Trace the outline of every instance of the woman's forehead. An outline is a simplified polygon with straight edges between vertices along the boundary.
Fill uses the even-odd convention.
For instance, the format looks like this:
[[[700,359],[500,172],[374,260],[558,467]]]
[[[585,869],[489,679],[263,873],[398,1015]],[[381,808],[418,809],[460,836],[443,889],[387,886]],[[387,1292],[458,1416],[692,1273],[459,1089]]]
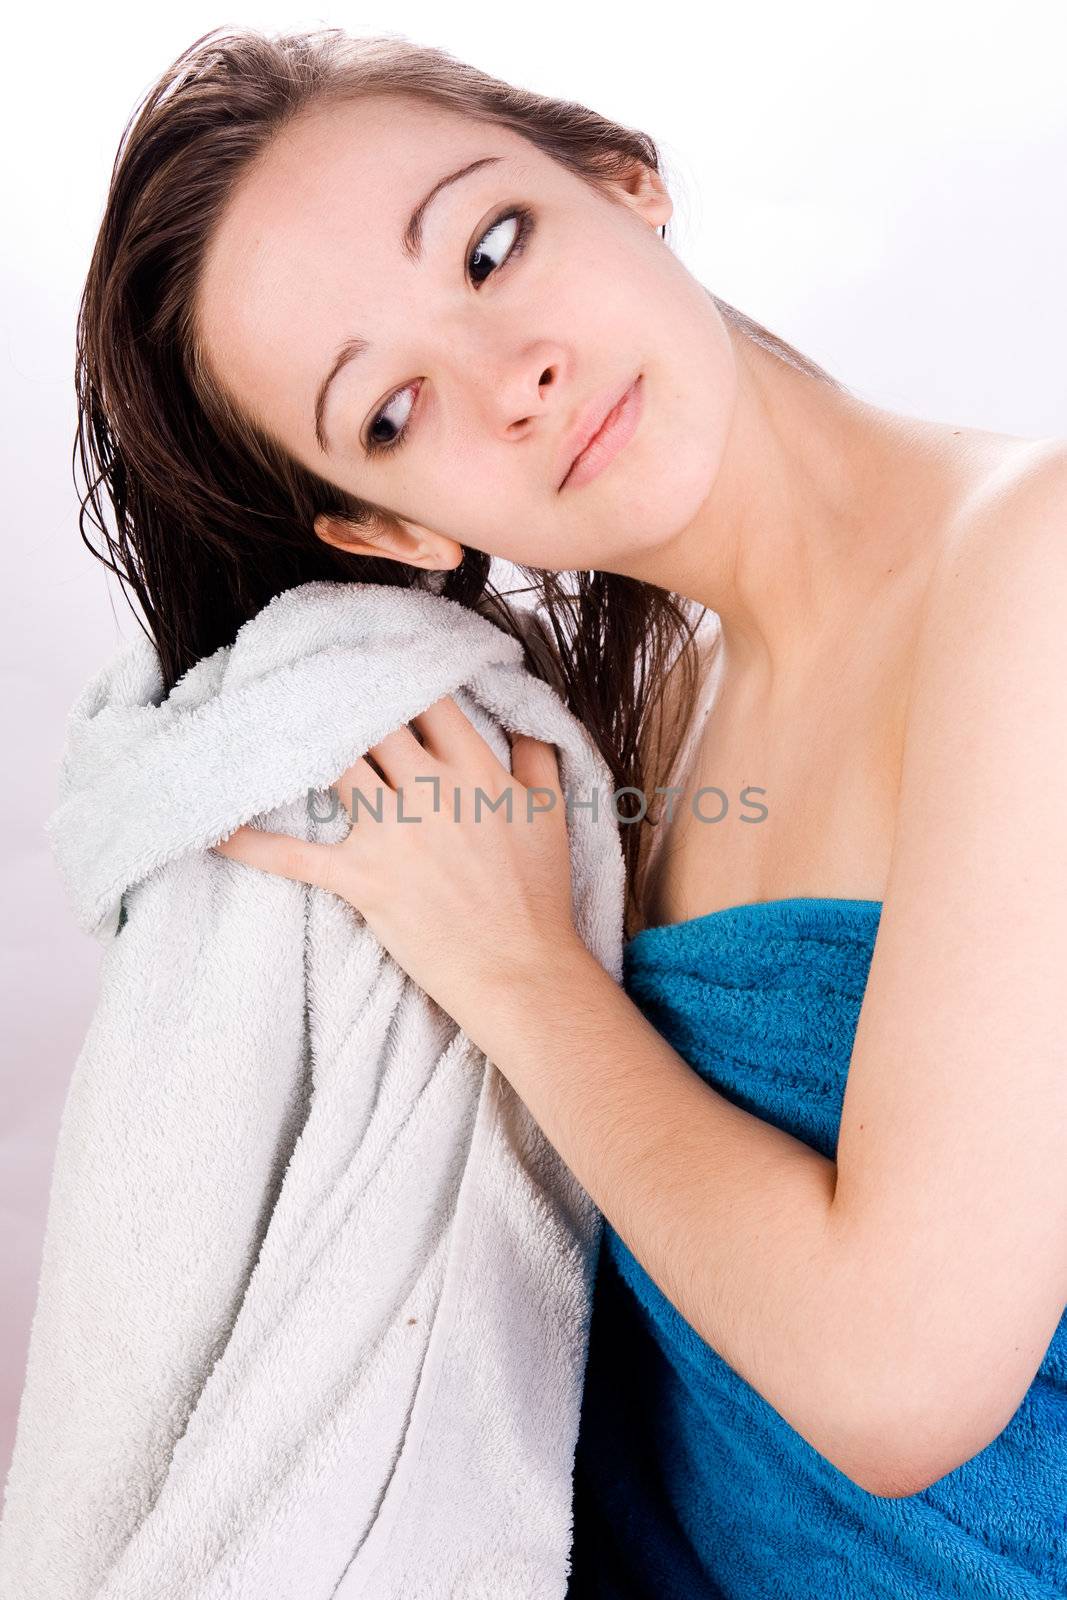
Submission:
[[[278,304],[295,273],[315,269],[317,294],[328,293],[332,271],[342,272],[350,286],[355,272],[373,275],[376,269],[391,270],[412,205],[450,169],[491,154],[497,164],[473,176],[475,184],[514,182],[564,171],[512,130],[493,127],[429,107],[383,103],[380,98],[372,104],[338,105],[286,128],[234,188],[207,248],[201,286],[201,311],[205,327],[229,316],[233,299],[262,287],[268,301]],[[427,122],[434,122],[434,138],[427,140]]]
[[[452,111],[406,98],[377,96],[373,101],[342,102],[302,114],[281,129],[238,185],[231,210],[262,217],[278,215],[282,221],[301,209],[334,212],[341,205],[356,207],[364,218],[404,207],[417,187],[431,181],[451,161],[458,163],[489,151],[530,168],[556,165],[514,130],[465,117]]]

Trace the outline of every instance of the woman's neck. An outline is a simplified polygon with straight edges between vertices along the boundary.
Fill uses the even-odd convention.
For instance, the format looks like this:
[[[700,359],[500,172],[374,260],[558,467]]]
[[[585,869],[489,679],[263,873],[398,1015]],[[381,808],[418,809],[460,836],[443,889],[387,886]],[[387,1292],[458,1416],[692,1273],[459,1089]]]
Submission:
[[[639,577],[711,608],[720,618],[727,657],[763,703],[785,704],[836,661],[850,636],[898,608],[903,614],[920,593],[966,502],[1010,446],[1025,440],[904,416],[876,407],[791,366],[731,328],[737,367],[737,398],[727,442],[714,484],[694,521],[668,546],[657,548]]]

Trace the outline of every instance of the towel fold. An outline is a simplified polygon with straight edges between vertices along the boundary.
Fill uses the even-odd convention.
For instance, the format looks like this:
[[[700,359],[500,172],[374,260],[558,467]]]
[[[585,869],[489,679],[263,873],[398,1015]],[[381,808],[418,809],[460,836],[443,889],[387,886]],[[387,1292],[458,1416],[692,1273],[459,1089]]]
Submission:
[[[599,805],[568,807],[575,926],[586,947],[618,981],[622,971],[623,860],[607,765],[553,688],[525,671],[521,645],[484,616],[424,590],[314,581],[280,595],[164,695],[155,648],[138,636],[92,679],[72,707],[49,840],[80,927],[105,944],[98,1000],[70,1081],[58,1135],[30,1350],[0,1533],[0,1595],[12,1600],[500,1600],[563,1600],[569,1568],[573,1469],[601,1215],[500,1073],[385,950],[358,913],[340,897],[210,853],[242,822],[329,843],[345,837],[348,813],[330,814],[329,787],[358,756],[444,695],[451,695],[508,769],[507,729],[555,743],[564,793]]]

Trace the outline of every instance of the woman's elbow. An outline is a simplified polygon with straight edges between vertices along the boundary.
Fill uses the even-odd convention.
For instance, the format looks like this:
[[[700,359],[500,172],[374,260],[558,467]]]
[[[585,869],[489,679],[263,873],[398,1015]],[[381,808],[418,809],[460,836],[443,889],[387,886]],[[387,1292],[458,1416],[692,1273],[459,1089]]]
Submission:
[[[900,1383],[894,1397],[877,1418],[860,1430],[841,1430],[836,1446],[827,1452],[828,1460],[865,1492],[883,1498],[903,1498],[919,1494],[974,1457],[999,1435],[1019,1405],[1019,1395],[994,1397],[987,1388],[982,1394],[973,1389],[965,1400],[958,1385],[947,1381],[936,1398],[928,1393],[929,1373],[923,1383]],[[925,1406],[918,1399],[926,1392]]]
[[[833,1463],[857,1486],[872,1496],[895,1499],[913,1496],[922,1492],[943,1476],[950,1468],[923,1466],[907,1458],[899,1459],[882,1451],[871,1459],[862,1461],[857,1465],[846,1463]]]

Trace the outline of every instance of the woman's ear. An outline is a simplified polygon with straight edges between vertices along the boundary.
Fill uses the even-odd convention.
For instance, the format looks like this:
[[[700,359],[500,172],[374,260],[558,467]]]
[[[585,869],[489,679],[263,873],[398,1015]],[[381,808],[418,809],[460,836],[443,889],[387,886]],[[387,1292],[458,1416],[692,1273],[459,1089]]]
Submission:
[[[670,220],[673,213],[673,203],[663,177],[655,169],[638,160],[624,179],[613,180],[614,186],[622,199],[654,228],[659,228]]]
[[[464,553],[462,545],[419,525],[397,518],[379,518],[360,524],[339,515],[321,513],[314,519],[314,530],[317,537],[347,553],[381,557],[432,570],[454,569],[461,563]]]

